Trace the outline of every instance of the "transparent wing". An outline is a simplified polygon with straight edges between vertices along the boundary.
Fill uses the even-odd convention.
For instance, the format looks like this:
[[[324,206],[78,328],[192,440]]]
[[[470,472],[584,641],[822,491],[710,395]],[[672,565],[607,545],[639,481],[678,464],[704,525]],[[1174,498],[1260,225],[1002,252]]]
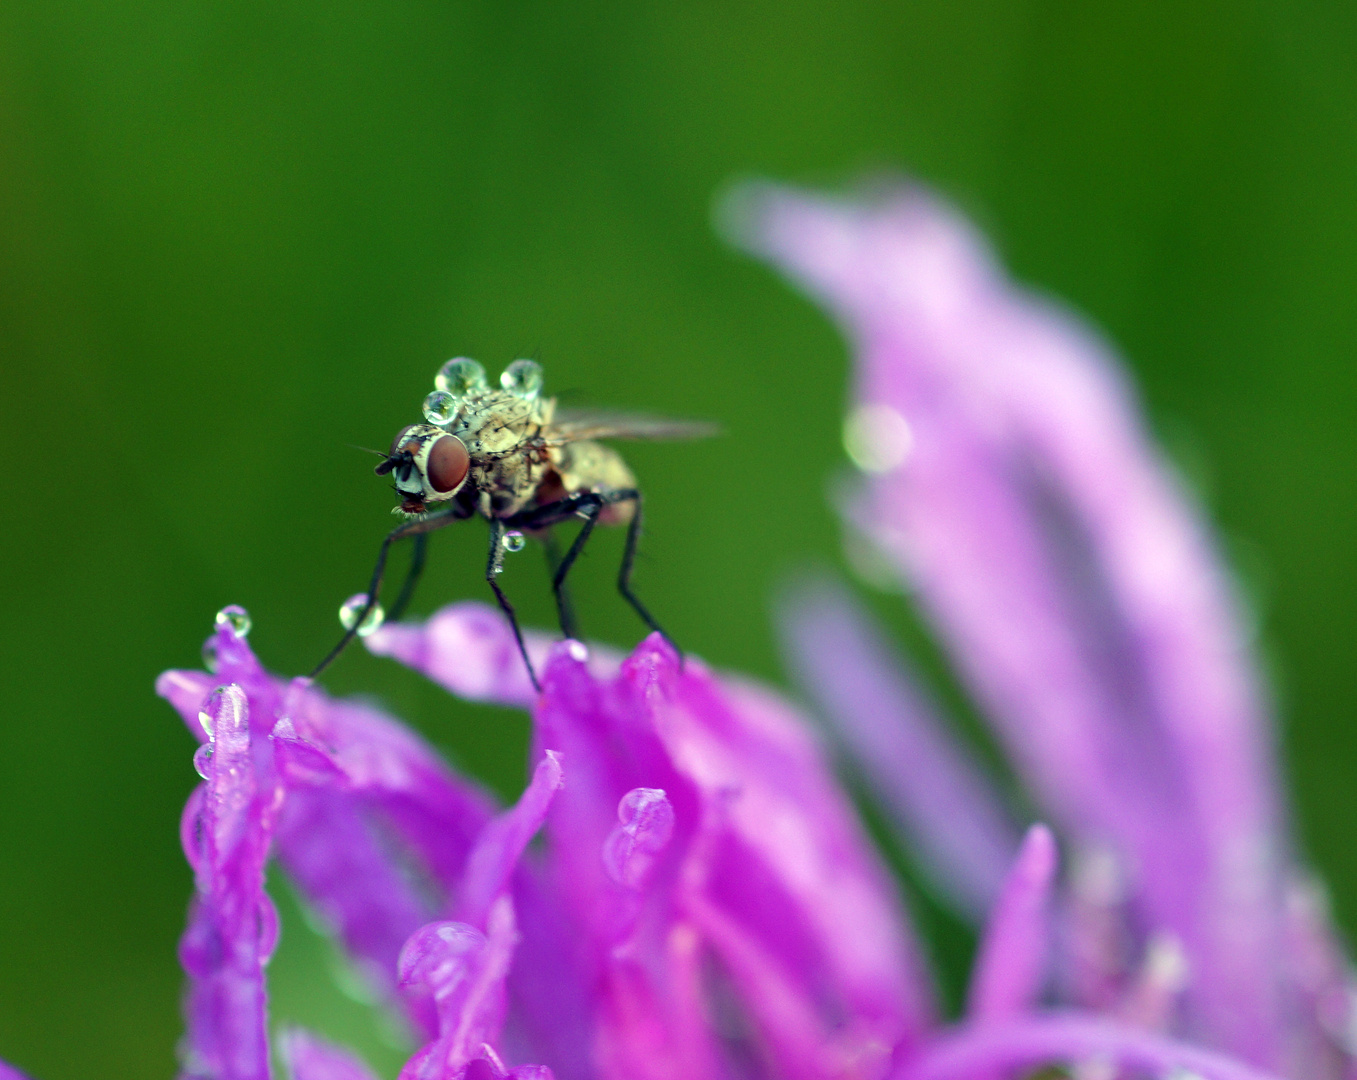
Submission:
[[[664,441],[704,438],[718,434],[719,427],[711,422],[686,420],[593,409],[558,409],[551,423],[544,432],[547,445],[559,445],[573,441],[609,439]]]

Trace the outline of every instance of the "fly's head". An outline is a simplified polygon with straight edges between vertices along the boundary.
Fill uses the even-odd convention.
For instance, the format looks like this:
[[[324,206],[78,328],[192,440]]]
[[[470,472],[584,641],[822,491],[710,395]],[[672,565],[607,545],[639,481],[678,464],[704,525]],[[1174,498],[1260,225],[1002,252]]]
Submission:
[[[375,468],[377,475],[392,474],[396,490],[401,499],[397,512],[412,515],[424,513],[430,505],[451,501],[464,485],[470,468],[470,454],[461,439],[434,425],[422,424],[407,427],[397,434],[383,462]]]

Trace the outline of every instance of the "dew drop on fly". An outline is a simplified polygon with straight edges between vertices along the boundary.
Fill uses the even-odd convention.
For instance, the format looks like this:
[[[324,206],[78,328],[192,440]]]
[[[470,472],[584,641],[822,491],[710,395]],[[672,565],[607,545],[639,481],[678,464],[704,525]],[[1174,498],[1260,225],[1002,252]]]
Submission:
[[[459,399],[489,389],[483,365],[469,358],[455,358],[445,363],[435,377],[435,385],[438,390],[446,392]]]
[[[527,359],[520,359],[512,362],[502,374],[500,379],[502,388],[518,397],[528,399],[539,397],[544,382],[542,367],[534,361]]]
[[[501,542],[504,550],[510,553],[516,553],[520,551],[525,547],[526,541],[524,534],[516,529],[505,533],[502,538]]]
[[[361,612],[367,603],[367,594],[355,594],[342,605],[339,612],[340,621],[346,631],[354,628]],[[386,614],[379,603],[374,605],[358,627],[357,634],[361,637],[366,637],[382,625]]]
[[[215,617],[215,624],[218,629],[228,625],[233,634],[239,638],[247,637],[252,627],[252,620],[246,609],[238,605],[229,605],[219,610]]]
[[[447,424],[455,416],[458,405],[458,399],[450,392],[443,390],[435,390],[426,397],[423,404],[423,413],[427,422],[434,425],[440,425]]]

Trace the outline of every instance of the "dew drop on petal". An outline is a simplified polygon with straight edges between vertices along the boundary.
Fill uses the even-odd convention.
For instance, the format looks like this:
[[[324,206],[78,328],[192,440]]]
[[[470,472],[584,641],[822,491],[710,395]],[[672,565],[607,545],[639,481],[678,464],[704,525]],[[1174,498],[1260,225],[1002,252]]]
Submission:
[[[587,646],[582,642],[575,640],[570,640],[566,646],[566,650],[569,656],[576,661],[582,663],[588,660],[589,656],[589,651]]]
[[[339,611],[339,619],[345,630],[352,630],[356,624],[360,614],[367,603],[367,594],[356,594],[344,602]],[[357,630],[358,636],[366,637],[380,627],[386,616],[381,605],[377,602],[363,619]]]
[[[504,550],[511,553],[516,553],[522,550],[526,544],[526,540],[523,533],[516,530],[505,532],[501,541]]]
[[[846,418],[843,431],[843,441],[846,452],[855,465],[864,472],[879,474],[893,471],[905,462],[914,446],[914,436],[909,424],[901,414],[889,405],[873,403],[858,406]]]
[[[233,604],[222,608],[215,616],[215,625],[220,628],[228,625],[235,637],[242,638],[248,637],[252,626],[252,621],[249,614],[245,608]]]
[[[455,416],[458,404],[458,400],[453,394],[443,390],[435,390],[426,397],[423,404],[423,414],[428,424],[441,425],[448,423]]]
[[[195,770],[202,779],[209,779],[208,765],[213,755],[213,746],[210,742],[198,747],[193,756],[193,763]]]
[[[209,672],[214,674],[218,671],[219,665],[215,636],[207,639],[202,648],[202,658],[205,669]]]
[[[543,369],[537,362],[527,359],[520,359],[512,362],[502,374],[500,379],[503,389],[521,398],[535,398],[540,394],[543,384]]]
[[[438,390],[447,392],[460,399],[474,393],[489,389],[484,367],[476,361],[468,358],[454,358],[443,365],[435,378],[435,385]]]

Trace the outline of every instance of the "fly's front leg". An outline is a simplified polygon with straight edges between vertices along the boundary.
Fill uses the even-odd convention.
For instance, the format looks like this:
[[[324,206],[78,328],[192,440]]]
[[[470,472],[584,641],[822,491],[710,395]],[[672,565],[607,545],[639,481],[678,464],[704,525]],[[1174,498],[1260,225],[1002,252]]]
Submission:
[[[628,527],[622,560],[617,580],[617,586],[620,593],[651,631],[658,632],[674,648],[682,663],[683,651],[654,618],[633,592],[630,584],[634,561],[642,528],[642,495],[637,489],[625,489],[608,493],[604,496],[609,505],[629,501],[633,503],[634,512]]]
[[[426,558],[428,537],[427,533],[415,534],[411,559],[406,578],[396,601],[387,613],[387,620],[396,621],[401,617],[408,606],[412,598],[423,571]]]
[[[499,586],[496,579],[503,568],[505,523],[500,519],[491,519],[489,533],[489,550],[486,571],[486,579],[494,593],[501,609],[508,619],[522,658],[534,689],[540,693],[541,687],[528,654],[523,636],[512,605]]]
[[[458,515],[451,510],[408,522],[399,526],[386,536],[381,545],[364,606],[339,642],[309,675],[314,680],[334,661],[353,639],[376,604],[384,575],[386,562],[391,544],[398,540],[413,536],[422,538],[427,534],[445,526],[458,519]],[[398,605],[409,600],[404,588]],[[418,565],[422,569],[423,558],[420,554]],[[407,587],[412,593],[413,585],[407,581]]]

